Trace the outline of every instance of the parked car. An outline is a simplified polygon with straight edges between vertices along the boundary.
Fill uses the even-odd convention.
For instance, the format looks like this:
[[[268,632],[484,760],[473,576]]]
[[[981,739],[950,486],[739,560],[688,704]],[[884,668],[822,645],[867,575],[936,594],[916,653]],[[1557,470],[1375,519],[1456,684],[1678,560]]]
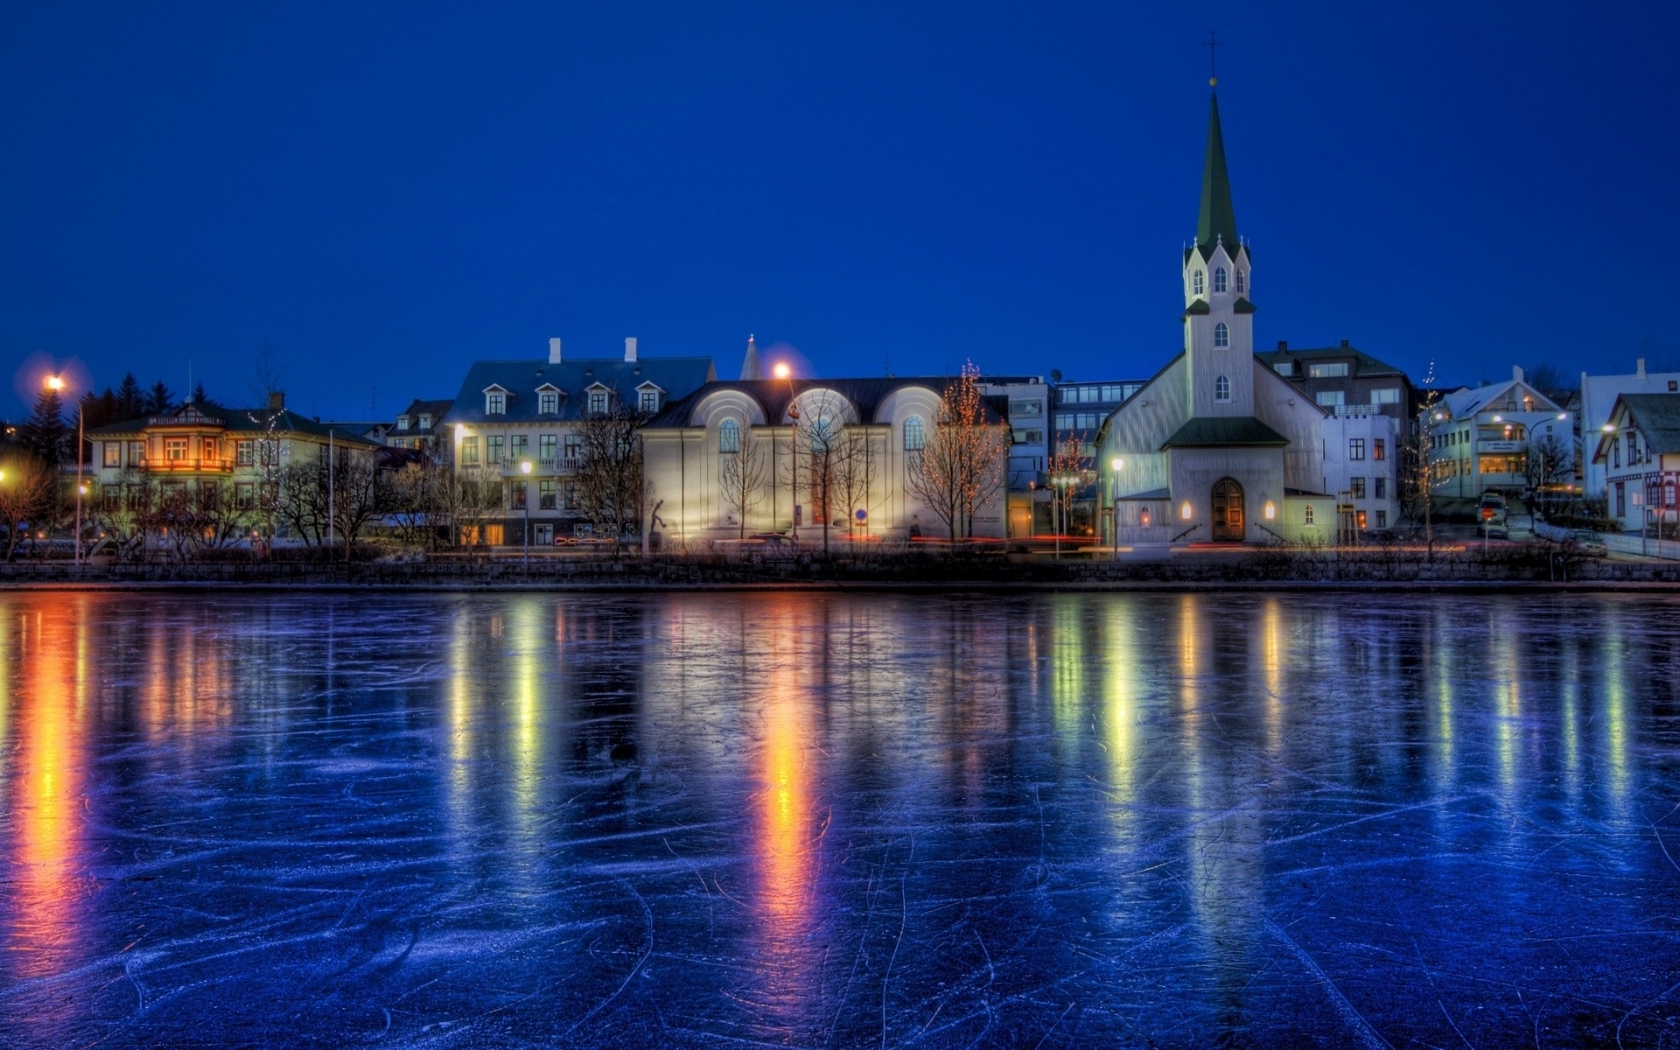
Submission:
[[[1508,539],[1509,537],[1507,525],[1502,518],[1495,520],[1485,519],[1477,524],[1477,536],[1495,539]]]
[[[1593,531],[1585,529],[1572,529],[1562,542],[1588,556],[1599,557],[1607,556],[1608,548],[1603,538]]]

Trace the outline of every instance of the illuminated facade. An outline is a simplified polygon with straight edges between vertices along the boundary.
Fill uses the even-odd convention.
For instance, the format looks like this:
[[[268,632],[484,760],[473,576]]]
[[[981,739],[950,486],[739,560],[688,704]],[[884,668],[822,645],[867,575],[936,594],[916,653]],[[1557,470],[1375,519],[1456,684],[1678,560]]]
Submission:
[[[1521,492],[1528,487],[1526,460],[1530,442],[1554,438],[1572,452],[1575,440],[1572,420],[1562,408],[1525,381],[1522,368],[1515,366],[1511,380],[1474,388],[1463,388],[1443,398],[1430,414],[1430,461],[1433,492],[1439,496],[1478,498],[1487,490]]]

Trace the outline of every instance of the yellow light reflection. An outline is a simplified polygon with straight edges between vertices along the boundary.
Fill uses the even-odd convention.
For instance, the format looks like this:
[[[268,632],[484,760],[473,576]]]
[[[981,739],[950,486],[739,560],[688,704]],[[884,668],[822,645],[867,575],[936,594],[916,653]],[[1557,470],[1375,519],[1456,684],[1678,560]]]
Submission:
[[[1117,832],[1124,833],[1131,829],[1136,787],[1139,702],[1137,627],[1134,620],[1135,600],[1119,596],[1109,605],[1102,655],[1104,673],[1105,723],[1111,795],[1109,811]]]
[[[1261,619],[1261,668],[1264,680],[1267,751],[1274,755],[1281,749],[1284,707],[1282,670],[1284,661],[1283,618],[1281,603],[1275,595],[1268,597],[1263,607]]]

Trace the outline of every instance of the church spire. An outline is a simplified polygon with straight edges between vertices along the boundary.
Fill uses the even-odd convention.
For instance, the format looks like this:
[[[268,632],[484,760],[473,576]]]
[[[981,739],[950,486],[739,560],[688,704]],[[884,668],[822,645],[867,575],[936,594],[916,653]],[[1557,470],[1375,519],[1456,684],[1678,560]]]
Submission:
[[[740,376],[742,381],[756,381],[762,379],[762,375],[757,346],[753,335],[749,335]]]
[[[1216,90],[1212,96],[1196,241],[1196,245],[1205,259],[1222,241],[1228,253],[1236,255],[1239,243],[1222,136]]]

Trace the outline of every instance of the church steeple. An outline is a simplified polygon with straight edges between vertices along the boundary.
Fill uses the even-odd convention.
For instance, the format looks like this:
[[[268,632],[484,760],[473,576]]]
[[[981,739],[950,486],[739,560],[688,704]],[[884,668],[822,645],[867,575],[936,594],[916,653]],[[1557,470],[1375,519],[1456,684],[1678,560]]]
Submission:
[[[1211,94],[1210,113],[1197,232],[1196,245],[1204,258],[1208,257],[1216,245],[1222,242],[1228,253],[1234,256],[1240,243],[1238,236],[1223,142],[1216,91]]]

